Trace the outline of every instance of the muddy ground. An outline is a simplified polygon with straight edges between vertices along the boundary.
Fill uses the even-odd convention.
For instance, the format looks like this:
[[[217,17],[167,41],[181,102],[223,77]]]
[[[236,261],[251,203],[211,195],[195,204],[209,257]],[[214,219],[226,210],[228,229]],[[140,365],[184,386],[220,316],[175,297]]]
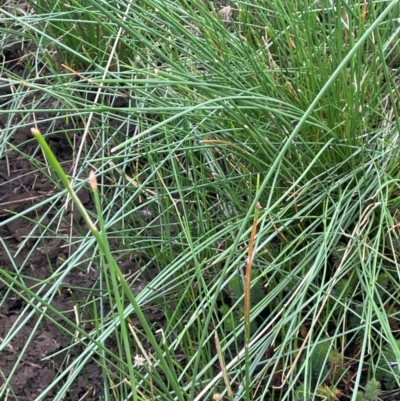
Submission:
[[[16,88],[9,81],[10,76],[24,77],[27,73],[23,59],[23,50],[19,42],[2,50],[0,63],[8,69],[0,77],[0,141],[9,141],[6,152],[0,155],[0,235],[3,243],[0,247],[0,331],[0,341],[6,340],[21,319],[28,317],[27,322],[0,354],[0,390],[4,395],[2,400],[34,400],[51,384],[60,373],[73,363],[75,357],[80,351],[80,346],[76,344],[68,355],[63,350],[73,342],[72,337],[61,329],[65,324],[58,316],[48,313],[54,320],[38,315],[29,316],[26,311],[28,294],[17,295],[17,287],[10,291],[10,280],[7,274],[23,274],[25,284],[30,284],[35,291],[67,257],[71,251],[66,239],[70,230],[71,221],[75,226],[83,223],[75,211],[65,212],[62,224],[57,227],[51,222],[60,204],[50,208],[48,204],[34,207],[58,192],[54,176],[48,177],[38,172],[38,166],[45,162],[29,129],[36,126],[45,133],[50,130],[55,133],[48,137],[50,146],[67,171],[71,170],[74,154],[66,131],[78,136],[75,125],[56,118],[49,112],[27,118],[21,129],[12,129],[24,115],[11,116],[5,112]],[[97,285],[98,274],[95,269],[86,270],[83,266],[75,269],[65,278],[55,298],[49,303],[74,322],[74,306],[87,297],[87,291]],[[102,394],[102,372],[95,360],[90,360],[74,382],[68,395],[64,400],[99,400]],[[88,190],[81,190],[79,194],[81,200],[88,209],[93,208],[91,196]],[[52,401],[65,380],[55,385],[43,400]],[[35,226],[48,231],[39,242],[34,238],[41,234],[37,231],[31,232]],[[24,212],[24,216],[13,219],[14,213]],[[48,283],[42,289],[42,294],[52,284]],[[51,108],[51,104],[42,103],[41,107]],[[37,117],[48,122],[37,122]],[[126,269],[133,268],[128,262]],[[29,162],[27,155],[34,159]]]

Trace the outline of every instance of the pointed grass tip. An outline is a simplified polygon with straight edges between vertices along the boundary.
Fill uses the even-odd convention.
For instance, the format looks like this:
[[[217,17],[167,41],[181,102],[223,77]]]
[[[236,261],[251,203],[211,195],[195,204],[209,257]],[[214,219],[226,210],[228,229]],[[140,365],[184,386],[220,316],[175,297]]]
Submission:
[[[98,187],[97,186],[97,180],[95,174],[93,170],[91,170],[89,176],[89,180],[91,188],[93,191],[97,191]]]
[[[35,136],[40,136],[41,134],[41,133],[38,129],[34,128],[31,128],[31,133]]]

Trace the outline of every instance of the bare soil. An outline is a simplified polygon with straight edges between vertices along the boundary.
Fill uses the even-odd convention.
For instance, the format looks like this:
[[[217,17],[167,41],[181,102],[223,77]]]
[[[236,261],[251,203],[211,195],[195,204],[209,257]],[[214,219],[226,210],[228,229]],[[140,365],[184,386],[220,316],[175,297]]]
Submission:
[[[15,325],[23,327],[0,354],[0,391],[5,391],[3,400],[34,400],[51,384],[60,373],[69,367],[80,350],[80,346],[76,344],[67,356],[65,349],[75,341],[70,333],[62,329],[65,325],[64,321],[50,312],[46,314],[52,318],[29,314],[26,310],[27,300],[31,298],[30,294],[19,294],[15,285],[11,291],[7,273],[15,277],[16,273],[23,275],[25,284],[30,284],[33,292],[40,290],[42,295],[50,287],[51,283],[42,284],[60,264],[67,259],[71,250],[67,241],[71,220],[76,226],[83,223],[74,210],[65,214],[62,225],[56,228],[52,221],[58,207],[50,208],[48,204],[34,207],[58,192],[54,175],[48,176],[38,173],[37,164],[45,162],[30,132],[29,122],[24,128],[17,129],[8,140],[11,144],[6,154],[0,155],[0,235],[6,247],[0,247],[0,281],[0,342],[6,340]],[[56,296],[49,304],[75,322],[74,307],[87,297],[87,290],[94,287],[98,275],[94,269],[75,268],[64,279]],[[48,137],[50,147],[67,171],[73,164],[73,152],[66,132],[73,132],[76,127],[61,120],[53,119],[50,112],[40,114],[40,119],[48,122],[31,121],[32,127],[37,126],[46,133],[50,127],[54,133]],[[102,372],[95,360],[89,360],[85,367],[70,387],[69,395],[63,400],[98,400],[102,393]],[[4,112],[14,89],[9,82],[10,75],[0,76],[0,140],[4,140],[7,125],[17,123],[18,116],[13,120]],[[21,77],[26,73],[24,64],[21,60],[21,43],[2,50],[1,60],[9,72]],[[78,194],[85,207],[92,208],[92,202],[89,191],[82,190]],[[56,384],[43,400],[53,400],[65,380]],[[50,231],[38,243],[37,226]],[[22,217],[12,219],[15,213],[24,212]],[[28,318],[27,323],[20,325],[21,320]],[[33,162],[28,160],[26,155],[33,157]]]

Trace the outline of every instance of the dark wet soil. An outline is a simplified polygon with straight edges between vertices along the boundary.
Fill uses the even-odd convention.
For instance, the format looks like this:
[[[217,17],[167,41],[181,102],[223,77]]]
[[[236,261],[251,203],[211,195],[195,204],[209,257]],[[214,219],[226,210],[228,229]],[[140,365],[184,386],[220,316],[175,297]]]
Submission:
[[[30,132],[30,127],[37,127],[44,132],[52,132],[47,138],[49,144],[66,171],[70,171],[73,162],[74,152],[66,132],[75,132],[76,125],[64,121],[49,112],[33,116],[23,124],[24,128],[11,129],[24,114],[12,116],[6,113],[9,102],[15,90],[9,79],[11,74],[22,77],[26,74],[25,66],[21,59],[21,43],[4,48],[0,56],[0,63],[8,69],[0,77],[0,140],[8,142],[7,151],[0,156],[0,265],[0,400],[34,400],[41,395],[45,401],[53,400],[67,379],[69,375],[56,382],[60,374],[68,370],[83,347],[77,343],[71,330],[67,331],[65,321],[52,312],[46,311],[46,315],[33,312],[27,301],[36,293],[42,295],[55,283],[46,281],[51,275],[68,257],[73,250],[68,240],[71,224],[82,226],[82,221],[76,211],[65,211],[62,220],[53,218],[66,199],[55,199],[52,208],[47,201],[59,192],[57,179],[51,172],[46,176],[37,170],[46,162]],[[95,269],[88,269],[81,266],[71,270],[58,287],[57,295],[49,301],[50,305],[62,313],[65,318],[76,321],[74,308],[87,297],[88,291],[96,287],[98,275]],[[94,359],[90,357],[84,368],[69,387],[69,394],[63,400],[99,400],[102,394],[102,371]],[[80,199],[87,208],[92,209],[92,200],[88,190],[82,189],[79,193]],[[22,275],[24,283],[31,288],[32,294],[21,293],[17,284],[20,280],[16,274]],[[55,384],[47,394],[42,392],[51,385]],[[22,217],[14,217],[16,213],[22,213]],[[46,101],[40,107],[46,109]],[[14,329],[21,326],[19,332]],[[48,109],[51,104],[47,102]]]

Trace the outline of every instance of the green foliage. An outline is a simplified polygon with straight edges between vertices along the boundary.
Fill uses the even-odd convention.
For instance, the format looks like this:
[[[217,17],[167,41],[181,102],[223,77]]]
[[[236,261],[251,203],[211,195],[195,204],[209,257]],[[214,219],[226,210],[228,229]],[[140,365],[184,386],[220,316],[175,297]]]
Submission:
[[[97,12],[91,1],[87,0],[69,0],[69,2],[46,0],[28,0],[27,2],[37,13],[41,13],[47,15],[54,15],[53,19],[43,18],[43,20],[39,20],[39,26],[49,37],[56,38],[55,42],[47,39],[46,47],[50,48],[58,51],[58,57],[66,64],[78,69],[106,65],[113,43],[112,38],[116,36],[118,31],[118,25],[111,22],[106,14]],[[125,42],[126,37],[122,36],[117,51],[119,60],[128,62],[129,56],[127,52],[129,48]],[[107,7],[108,11],[115,15],[117,10],[113,7]],[[77,20],[81,22],[76,23]]]
[[[377,302],[381,301],[385,301],[388,297],[387,291],[386,291],[389,285],[390,281],[390,277],[388,273],[384,272],[384,273],[379,274],[377,278],[377,284],[376,289],[375,298]]]
[[[294,401],[308,401],[310,398],[310,392],[305,389],[305,385],[303,384],[300,385],[298,389],[296,389],[294,396]]]
[[[265,298],[265,292],[262,279],[257,271],[253,269],[251,273],[251,286],[250,295],[251,307],[255,306]]]
[[[259,278],[259,274],[254,268],[251,272],[251,282],[250,295],[251,307],[256,305],[264,298],[265,294],[262,282]],[[235,275],[229,282],[228,288],[233,300],[237,300],[241,298],[244,294],[244,283],[242,279],[239,275]]]
[[[353,305],[353,310],[351,313],[349,319],[349,328],[353,329],[354,328],[360,327],[361,323],[362,323],[363,305],[361,304],[357,304]]]
[[[311,366],[311,370],[312,376],[315,382],[319,377],[327,376],[328,368],[328,358],[330,350],[330,346],[328,342],[323,342],[315,345],[309,359]]]
[[[334,293],[335,295],[341,298],[347,299],[353,295],[357,284],[357,280],[355,275],[352,275],[350,279],[348,278],[344,278],[338,281],[336,285],[335,284]]]
[[[378,288],[379,294],[380,295],[382,296],[384,293],[382,289],[386,289],[390,282],[390,277],[388,273],[386,272],[383,273],[379,274],[377,278],[377,283],[383,288]]]
[[[341,377],[342,378],[346,371],[346,369],[343,365],[343,358],[342,354],[337,351],[336,349],[332,349],[329,353],[328,359],[330,366],[330,375],[331,379],[329,380],[333,383],[336,383],[340,381]]]
[[[311,365],[312,378],[315,383],[318,378],[321,384],[321,379],[324,379],[324,390],[330,389],[334,392],[337,385],[345,375],[346,371],[346,367],[344,366],[343,355],[335,349],[331,349],[332,345],[328,342],[322,342],[313,347],[313,351],[309,358],[309,362]]]
[[[372,381],[371,385],[371,392],[374,388],[374,383],[379,383],[380,387],[380,382],[384,384],[385,388],[391,390],[395,389],[399,387],[400,378],[399,367],[399,360],[397,356],[399,354],[400,344],[400,340],[396,340],[396,349],[392,348],[389,344],[385,347],[379,361],[379,364],[376,370],[376,381]]]
[[[356,397],[355,401],[365,401],[364,394],[362,391],[358,391]]]
[[[229,282],[229,289],[232,295],[232,299],[234,300],[238,300],[239,299],[244,295],[243,282],[239,275],[235,275]]]
[[[341,393],[339,389],[333,386],[332,386],[323,385],[318,387],[317,392],[317,396],[322,398],[325,401],[339,401],[339,396],[340,398]]]
[[[367,401],[376,401],[381,393],[381,383],[374,379],[370,379],[367,383],[365,387],[364,396],[364,400]]]
[[[332,349],[329,353],[329,355],[328,360],[332,367],[335,369],[340,366],[343,362],[343,358],[342,356],[336,349]]]
[[[232,311],[225,303],[219,309],[220,313],[225,316],[228,312],[230,314],[225,321],[225,326],[228,331],[235,331],[235,328],[239,326],[243,321],[244,313],[244,305],[243,302]],[[244,284],[241,278],[237,274],[229,281],[228,290],[232,298],[232,302],[235,302],[244,296]],[[260,279],[251,286],[250,294],[251,306],[253,306],[263,299],[264,295],[264,290]],[[253,320],[250,325],[250,331],[252,335],[257,329],[257,323]],[[252,279],[257,277],[257,272],[253,270],[252,273]]]

